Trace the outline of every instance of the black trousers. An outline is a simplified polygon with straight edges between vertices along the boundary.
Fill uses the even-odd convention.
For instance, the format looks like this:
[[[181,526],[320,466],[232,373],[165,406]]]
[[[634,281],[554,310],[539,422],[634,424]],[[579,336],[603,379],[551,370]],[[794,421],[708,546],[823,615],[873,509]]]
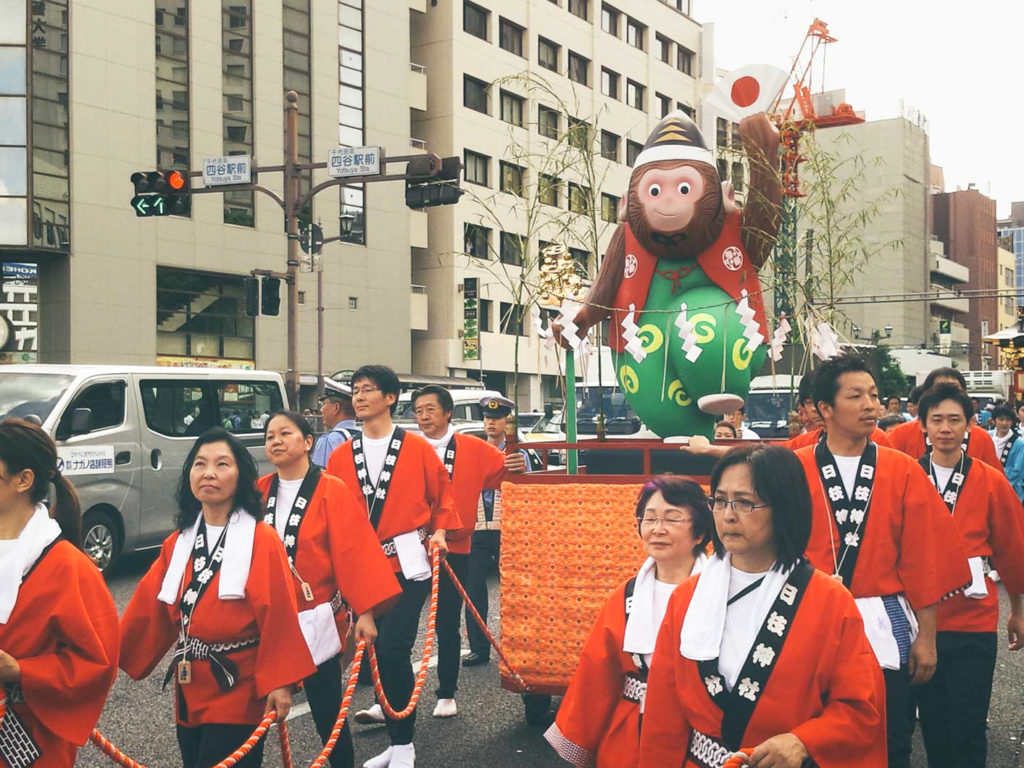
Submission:
[[[501,532],[484,530],[474,532],[472,536],[472,546],[470,554],[467,578],[464,582],[468,596],[486,623],[488,616],[488,596],[487,577],[492,568],[499,564]],[[489,658],[491,647],[485,635],[479,627],[467,608],[466,613],[466,621],[470,650],[483,658]]]
[[[395,710],[400,711],[406,707],[410,699],[415,683],[411,654],[417,637],[421,612],[431,590],[431,580],[409,581],[398,572],[397,576],[402,592],[397,601],[385,615],[377,619],[378,635],[375,645],[381,683],[388,701]],[[412,743],[415,730],[416,711],[400,721],[386,716],[386,724],[391,744],[400,745]]]
[[[929,682],[915,691],[929,768],[983,768],[986,764],[987,741],[986,730],[997,651],[997,635],[993,632],[940,632],[936,636],[938,662],[935,674]]]
[[[886,691],[886,717],[888,764],[889,768],[909,768],[912,743],[914,708],[912,690],[908,668],[904,666],[897,670],[883,669]]]
[[[247,725],[229,724],[204,724],[193,727],[177,726],[177,738],[182,756],[184,768],[211,768],[227,757],[249,738],[258,724]],[[241,760],[235,764],[239,768],[258,768],[262,766],[264,747],[267,738],[264,738]]]
[[[460,630],[463,599],[443,566],[440,575],[436,629],[438,648],[438,661],[437,670],[439,685],[436,694],[439,699],[453,698],[458,688],[458,681],[461,657],[461,641]],[[459,581],[465,587],[470,555],[450,553],[446,559]]]
[[[312,717],[322,743],[326,745],[335,724],[343,695],[343,671],[341,665],[341,654],[319,665],[315,673],[304,680],[304,685]],[[332,768],[354,768],[354,746],[347,719],[329,758],[329,763]]]

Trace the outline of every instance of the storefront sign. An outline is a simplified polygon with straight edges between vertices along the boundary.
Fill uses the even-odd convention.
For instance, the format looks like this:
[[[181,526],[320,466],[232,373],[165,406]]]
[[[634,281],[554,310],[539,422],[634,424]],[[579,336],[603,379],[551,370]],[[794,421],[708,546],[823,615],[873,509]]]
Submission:
[[[463,360],[479,360],[479,336],[478,313],[479,309],[478,294],[478,278],[464,278],[463,351]]]
[[[254,370],[255,366],[254,362],[249,360],[242,360],[192,357],[180,356],[158,355],[156,361],[157,366],[208,368]]]

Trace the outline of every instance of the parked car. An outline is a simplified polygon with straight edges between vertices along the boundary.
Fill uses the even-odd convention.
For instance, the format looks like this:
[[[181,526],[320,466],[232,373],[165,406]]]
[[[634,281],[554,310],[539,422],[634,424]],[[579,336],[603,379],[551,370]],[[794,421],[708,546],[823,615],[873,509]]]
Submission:
[[[61,472],[73,482],[81,500],[83,516],[83,549],[98,566],[106,572],[126,553],[158,547],[174,528],[176,509],[174,497],[184,461],[197,436],[213,426],[222,426],[239,437],[265,472],[271,469],[263,448],[263,426],[266,415],[282,408],[286,400],[282,377],[274,372],[203,368],[82,365],[4,365],[0,367],[0,417],[19,417],[37,421],[56,442]]]

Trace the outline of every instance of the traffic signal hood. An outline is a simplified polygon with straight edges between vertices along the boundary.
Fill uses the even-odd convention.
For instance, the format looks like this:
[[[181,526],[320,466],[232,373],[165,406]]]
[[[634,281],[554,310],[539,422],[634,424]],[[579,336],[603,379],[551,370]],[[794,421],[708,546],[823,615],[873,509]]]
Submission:
[[[278,277],[264,276],[261,281],[262,285],[261,310],[263,315],[274,316],[279,315],[280,311],[280,285],[281,281]]]
[[[415,178],[406,179],[406,206],[415,209],[419,209],[457,203],[464,192],[459,186],[462,167],[461,159],[457,157],[440,158],[436,155],[430,154],[410,161],[407,165],[406,174]]]
[[[131,175],[130,179],[134,187],[135,194],[130,203],[137,217],[177,215],[182,216],[190,216],[191,208],[190,181],[187,173],[176,170],[158,170],[147,172],[136,172]]]

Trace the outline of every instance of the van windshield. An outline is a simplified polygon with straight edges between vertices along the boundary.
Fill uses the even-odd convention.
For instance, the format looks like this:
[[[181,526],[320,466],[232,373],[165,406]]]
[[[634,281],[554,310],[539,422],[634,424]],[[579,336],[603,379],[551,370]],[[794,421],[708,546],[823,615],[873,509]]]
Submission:
[[[746,403],[746,420],[749,424],[750,428],[762,438],[789,438],[788,417],[791,399],[795,401],[795,395],[788,390],[777,390],[773,391],[750,391]]]
[[[39,374],[1,373],[0,378],[0,418],[17,417],[23,418],[33,416],[39,419],[40,423],[45,422],[67,387],[74,381],[74,376],[58,374]]]

